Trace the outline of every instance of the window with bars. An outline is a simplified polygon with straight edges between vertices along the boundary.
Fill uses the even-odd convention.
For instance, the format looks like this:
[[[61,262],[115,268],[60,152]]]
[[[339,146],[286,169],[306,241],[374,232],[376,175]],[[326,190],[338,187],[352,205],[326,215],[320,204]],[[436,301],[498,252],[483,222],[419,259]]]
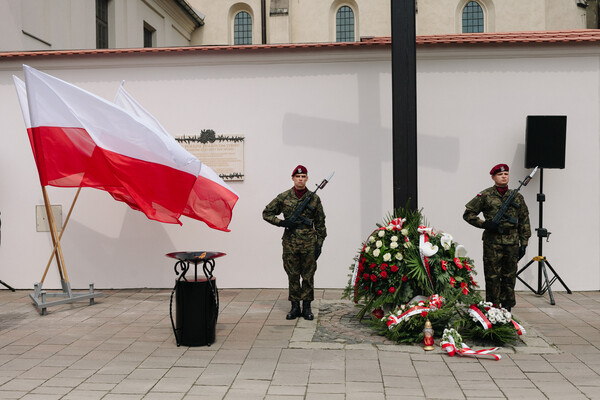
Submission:
[[[108,48],[108,0],[96,0],[96,48],[101,49]]]
[[[484,17],[483,10],[481,6],[478,2],[474,1],[469,1],[465,6],[463,10],[462,19],[462,33],[477,33],[484,32]]]
[[[355,34],[354,13],[352,9],[348,6],[343,6],[338,9],[336,16],[336,42],[346,42],[355,40]]]
[[[242,12],[237,13],[234,20],[234,45],[247,45],[252,44],[252,19],[249,13],[244,11],[240,11]]]

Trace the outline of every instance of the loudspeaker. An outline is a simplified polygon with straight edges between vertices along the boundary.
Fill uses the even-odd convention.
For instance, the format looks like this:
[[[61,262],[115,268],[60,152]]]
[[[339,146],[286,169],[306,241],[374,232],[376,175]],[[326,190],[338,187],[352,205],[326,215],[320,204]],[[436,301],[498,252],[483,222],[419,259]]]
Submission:
[[[566,129],[567,117],[563,115],[535,116],[527,116],[526,133],[525,168],[533,168],[537,166],[541,168],[565,168]]]

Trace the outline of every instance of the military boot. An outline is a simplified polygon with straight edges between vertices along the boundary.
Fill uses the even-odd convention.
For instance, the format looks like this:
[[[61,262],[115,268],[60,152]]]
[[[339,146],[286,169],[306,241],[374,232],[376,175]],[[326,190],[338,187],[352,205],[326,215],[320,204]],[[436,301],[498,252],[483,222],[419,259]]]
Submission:
[[[289,320],[295,319],[301,315],[300,305],[299,301],[291,301],[291,309],[287,315],[286,314],[286,319]]]
[[[314,318],[314,316],[311,309],[311,301],[309,300],[303,300],[303,304],[302,315],[305,320],[313,320]]]

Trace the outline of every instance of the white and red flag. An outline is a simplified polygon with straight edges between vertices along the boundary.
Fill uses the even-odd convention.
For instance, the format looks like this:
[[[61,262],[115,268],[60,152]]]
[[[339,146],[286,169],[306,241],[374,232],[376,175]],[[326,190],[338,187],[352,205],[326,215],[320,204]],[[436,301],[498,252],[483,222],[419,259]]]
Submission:
[[[182,214],[203,221],[212,228],[227,231],[233,208],[239,197],[225,184],[199,186],[199,179],[205,166],[176,142],[149,113],[139,115],[68,83],[24,65],[25,83],[14,77],[41,184],[60,187],[91,187],[107,191],[115,198],[144,213],[148,218],[162,222],[182,224],[178,219]],[[150,117],[156,124],[149,123]]]

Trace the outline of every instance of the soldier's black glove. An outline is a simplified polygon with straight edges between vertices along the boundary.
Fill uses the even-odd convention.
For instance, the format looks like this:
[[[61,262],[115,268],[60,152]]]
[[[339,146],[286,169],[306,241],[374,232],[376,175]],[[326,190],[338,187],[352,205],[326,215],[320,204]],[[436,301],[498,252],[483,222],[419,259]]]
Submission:
[[[294,229],[297,228],[298,224],[296,224],[296,223],[286,219],[279,222],[279,225],[286,228],[290,229]]]
[[[523,245],[519,247],[518,258],[518,260],[522,259],[524,256],[525,255],[527,246],[525,245]]]
[[[322,246],[316,245],[315,254],[315,260],[317,260],[321,254],[322,250]]]
[[[498,233],[499,231],[499,225],[490,220],[488,220],[483,222],[482,227],[486,230],[492,232]]]

